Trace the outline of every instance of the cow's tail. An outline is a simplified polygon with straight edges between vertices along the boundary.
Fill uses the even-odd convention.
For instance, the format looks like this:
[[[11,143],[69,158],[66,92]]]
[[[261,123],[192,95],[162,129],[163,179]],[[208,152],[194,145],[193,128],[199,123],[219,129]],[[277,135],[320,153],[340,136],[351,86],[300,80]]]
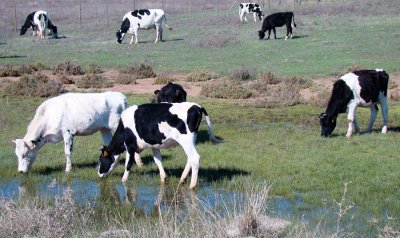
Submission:
[[[294,13],[292,13],[292,21],[291,26],[293,27],[297,27],[294,20]]]
[[[201,112],[205,115],[208,128],[208,132],[210,141],[213,143],[222,143],[223,141],[216,138],[213,133],[212,123],[211,120],[208,115],[205,109],[206,108],[201,107]]]
[[[168,28],[166,29],[172,30],[173,28],[168,26],[166,17],[167,16],[163,15],[163,19],[166,27]]]

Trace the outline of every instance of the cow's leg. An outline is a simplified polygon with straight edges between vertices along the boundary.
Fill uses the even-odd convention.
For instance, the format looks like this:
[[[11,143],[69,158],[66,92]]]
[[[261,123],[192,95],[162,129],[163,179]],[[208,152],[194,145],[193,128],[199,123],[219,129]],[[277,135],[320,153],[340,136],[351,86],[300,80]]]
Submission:
[[[190,186],[190,189],[195,189],[196,185],[197,185],[198,175],[200,160],[200,156],[197,151],[192,140],[188,140],[189,142],[181,144],[187,156],[187,163],[183,172],[181,176],[180,181],[182,183],[185,181],[190,170],[191,169],[192,170]]]
[[[135,153],[134,156],[135,161],[139,169],[143,169],[143,163],[142,161],[139,153]]]
[[[285,40],[287,40],[290,34],[291,29],[289,28],[291,28],[290,24],[291,23],[287,24],[287,33],[285,37]]]
[[[242,12],[239,12],[240,22],[243,22],[243,19],[244,11],[240,11]]]
[[[112,133],[110,129],[103,129],[101,130],[100,130],[102,137],[104,145],[107,146],[110,144],[112,137]],[[118,165],[119,161],[119,155],[115,155],[114,158],[114,162],[111,166],[109,172],[109,173]]]
[[[276,28],[274,28],[276,27],[272,28],[274,35],[274,39],[277,39],[276,34]]]
[[[388,106],[387,97],[381,92],[380,91],[379,97],[379,101],[381,105],[381,111],[383,119],[383,125],[381,133],[387,133],[388,115]]]
[[[356,109],[357,105],[353,102],[350,102],[348,108],[348,125],[349,123],[348,129],[346,135],[346,137],[351,137],[352,134],[354,130],[353,129],[353,125],[355,118]],[[357,125],[357,122],[356,123]]]
[[[133,159],[132,161],[129,151],[127,149],[126,153],[125,168],[125,170],[123,176],[121,180],[122,182],[126,182],[128,179],[130,170],[133,163]],[[135,152],[134,154],[136,154]]]
[[[63,132],[64,145],[64,149],[66,160],[66,167],[65,172],[69,172],[70,171],[72,167],[71,156],[73,148],[73,139],[74,135],[72,134],[70,130],[66,130],[68,131]]]
[[[161,24],[155,24],[156,36],[155,42],[153,43],[157,43],[160,39],[161,42],[162,34],[162,29],[160,25]]]
[[[132,34],[130,43],[128,44],[132,44],[134,39],[134,36],[136,35]],[[136,45],[136,42],[135,43]]]
[[[357,119],[355,114],[353,123],[354,125],[354,131],[355,133],[359,133],[360,132],[359,125]]]
[[[268,36],[267,40],[271,39],[270,38],[271,30],[270,28],[268,31]]]
[[[370,120],[368,126],[366,130],[367,133],[368,131],[368,133],[372,131],[372,129],[374,122],[376,118],[377,112],[376,104],[372,104],[370,107],[370,112],[371,112],[370,116]]]
[[[255,12],[253,13],[254,21],[257,22],[257,13]]]
[[[167,176],[162,165],[162,157],[159,149],[152,149],[153,157],[154,160],[159,170],[161,182],[164,183]]]

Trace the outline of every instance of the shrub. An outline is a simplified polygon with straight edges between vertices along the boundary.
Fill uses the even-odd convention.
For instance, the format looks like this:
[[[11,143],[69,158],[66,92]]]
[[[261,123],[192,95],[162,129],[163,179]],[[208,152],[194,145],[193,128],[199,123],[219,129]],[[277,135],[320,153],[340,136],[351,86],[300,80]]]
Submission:
[[[144,63],[139,63],[141,64],[136,64],[133,66],[129,66],[126,68],[120,71],[121,72],[119,73],[135,75],[133,76],[137,79],[147,78],[151,78],[156,77],[156,75],[153,70],[151,66]]]
[[[21,76],[20,72],[19,71],[14,69],[12,65],[7,64],[4,68],[0,69],[0,77],[17,77]]]
[[[61,75],[57,78],[64,84],[73,84],[75,83],[73,79],[72,78],[67,76],[63,74],[64,75]]]
[[[238,69],[233,70],[233,71],[230,76],[230,79],[235,80],[243,81],[244,80],[249,80],[251,79],[251,75],[249,71],[242,65],[240,65],[242,66]]]
[[[362,65],[354,64],[351,65],[353,66],[347,67],[344,71],[344,73],[348,73],[351,72],[365,69],[366,68]]]
[[[213,73],[208,71],[202,70],[192,71],[186,78],[186,81],[193,81],[197,82],[202,81],[207,81],[213,78],[214,78],[218,77]]]
[[[250,90],[238,82],[228,80],[224,80],[224,81],[214,84],[210,84],[203,86],[201,93],[201,94],[205,96],[214,98],[233,99],[246,99],[251,97],[252,95],[251,90]]]
[[[166,84],[170,82],[172,82],[175,80],[167,73],[159,73],[158,75],[157,73],[156,81],[155,79],[154,84]]]
[[[267,84],[277,84],[281,82],[281,79],[276,76],[271,72],[260,72],[257,76],[257,80],[261,81]]]
[[[53,72],[55,74],[77,75],[84,75],[85,73],[81,66],[78,64],[74,63],[70,61],[66,61],[63,63],[61,63],[54,67]]]
[[[86,69],[85,72],[87,74],[98,74],[103,73],[103,71],[100,65],[99,65],[95,63],[90,63]]]
[[[127,74],[119,73],[118,77],[115,79],[115,83],[120,84],[126,84],[124,85],[130,84],[134,84],[136,83],[136,79],[133,75]]]
[[[45,64],[41,62],[36,62],[38,63],[30,64],[29,63],[29,67],[34,71],[36,71],[47,70],[51,68],[45,65]]]
[[[29,66],[24,64],[20,66],[18,70],[20,75],[29,74],[31,74],[34,70]]]
[[[105,77],[99,74],[88,74],[90,75],[85,75],[79,78],[75,83],[78,88],[104,88],[113,86],[113,83],[111,82]]]
[[[33,75],[26,75],[22,77],[17,81],[12,82],[5,88],[5,93],[11,95],[15,95],[39,97],[48,97],[58,95],[64,91],[62,82],[58,81],[49,80],[48,77],[40,73],[37,73]]]

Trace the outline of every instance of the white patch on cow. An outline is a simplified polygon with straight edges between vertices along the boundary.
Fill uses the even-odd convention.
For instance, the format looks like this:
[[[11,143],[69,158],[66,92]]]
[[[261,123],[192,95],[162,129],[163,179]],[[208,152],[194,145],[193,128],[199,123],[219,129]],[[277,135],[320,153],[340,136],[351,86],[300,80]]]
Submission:
[[[57,143],[64,139],[64,150],[66,158],[66,171],[68,172],[71,168],[71,158],[73,139],[75,135],[83,136],[90,135],[98,131],[102,134],[104,144],[108,146],[112,137],[112,131],[116,130],[122,112],[127,106],[127,99],[123,94],[116,92],[106,92],[104,93],[68,93],[47,100],[38,107],[35,115],[28,127],[27,132],[23,139],[18,139],[14,140],[16,147],[16,153],[19,162],[18,171],[25,173],[29,170],[36,157],[38,150],[47,143]]]
[[[375,71],[379,72],[383,72],[383,69],[379,68],[376,68]]]

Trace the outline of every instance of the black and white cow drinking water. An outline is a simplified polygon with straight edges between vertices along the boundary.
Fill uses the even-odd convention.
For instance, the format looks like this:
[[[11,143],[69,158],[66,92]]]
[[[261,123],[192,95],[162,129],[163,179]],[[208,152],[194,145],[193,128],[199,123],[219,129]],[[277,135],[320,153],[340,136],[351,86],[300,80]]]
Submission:
[[[276,38],[276,27],[281,27],[285,25],[287,29],[287,33],[285,39],[286,41],[289,36],[292,38],[292,28],[297,26],[296,25],[294,21],[294,16],[293,12],[279,12],[267,16],[263,21],[262,29],[258,32],[260,40],[264,39],[265,35],[265,32],[268,31],[268,39],[270,38],[271,30],[273,30],[275,40]]]
[[[37,33],[38,34],[40,38],[45,38],[47,28],[51,30],[54,37],[57,38],[57,27],[53,25],[48,16],[47,12],[42,10],[37,11],[33,12],[32,13],[28,15],[25,22],[22,26],[20,31],[20,35],[24,35],[26,32],[28,28],[32,28],[33,32],[34,37]]]
[[[187,162],[181,177],[180,181],[184,182],[191,169],[192,172],[190,188],[196,188],[199,167],[200,157],[195,147],[196,137],[203,113],[206,118],[210,140],[213,142],[220,142],[213,135],[211,121],[205,109],[199,105],[194,103],[184,102],[182,103],[170,103],[148,104],[131,106],[123,112],[117,130],[114,134],[110,144],[103,147],[99,158],[100,164],[98,173],[100,177],[104,177],[112,171],[114,162],[114,156],[119,154],[127,150],[127,156],[125,164],[125,171],[121,181],[126,181],[133,163],[129,155],[141,153],[145,149],[152,149],[154,160],[159,170],[161,181],[164,182],[167,176],[162,165],[162,159],[160,149],[173,147],[178,144],[182,146],[187,156]]]
[[[345,113],[348,107],[348,122],[349,124],[346,136],[350,137],[354,131],[353,124],[357,133],[359,129],[355,114],[357,107],[369,107],[371,111],[370,121],[366,131],[370,132],[376,117],[378,108],[376,104],[379,103],[381,106],[383,121],[382,134],[387,132],[388,113],[387,94],[388,83],[389,77],[387,73],[381,69],[377,69],[375,70],[364,70],[356,71],[343,75],[333,86],[332,94],[325,112],[320,114],[321,136],[327,137],[332,133],[336,126],[336,121],[339,113]]]
[[[155,43],[162,40],[162,35],[163,31],[162,26],[162,22],[164,21],[167,28],[172,30],[167,24],[166,18],[163,9],[138,9],[133,11],[128,12],[123,18],[123,23],[122,21],[121,27],[116,33],[117,43],[121,43],[126,33],[132,34],[132,38],[129,44],[132,44],[134,35],[135,37],[135,44],[139,43],[138,42],[138,29],[144,29],[155,28],[156,32],[156,38]]]
[[[252,3],[240,3],[239,6],[239,13],[240,21],[243,22],[243,19],[247,22],[246,14],[250,14],[253,13],[255,23],[256,21],[257,23],[257,16],[260,22],[261,20],[262,22],[264,16],[259,5],[260,4]]]
[[[47,100],[40,105],[37,109],[34,117],[29,124],[27,131],[23,139],[16,139],[12,141],[16,146],[15,150],[18,160],[18,171],[22,173],[27,173],[35,160],[37,154],[41,147],[48,143],[57,143],[64,139],[64,150],[66,158],[66,172],[70,171],[72,167],[71,157],[73,145],[74,136],[88,136],[100,130],[104,144],[109,144],[112,137],[112,131],[116,130],[119,122],[121,113],[127,106],[127,99],[122,93],[116,92],[105,92],[103,93],[67,93]],[[139,157],[134,159],[141,159]],[[138,162],[139,166],[141,161]]]
[[[156,102],[159,103],[164,102],[175,103],[186,102],[187,93],[186,92],[181,85],[172,83],[173,82],[169,82],[168,84],[164,86],[159,90],[155,90],[154,93],[156,96]]]

